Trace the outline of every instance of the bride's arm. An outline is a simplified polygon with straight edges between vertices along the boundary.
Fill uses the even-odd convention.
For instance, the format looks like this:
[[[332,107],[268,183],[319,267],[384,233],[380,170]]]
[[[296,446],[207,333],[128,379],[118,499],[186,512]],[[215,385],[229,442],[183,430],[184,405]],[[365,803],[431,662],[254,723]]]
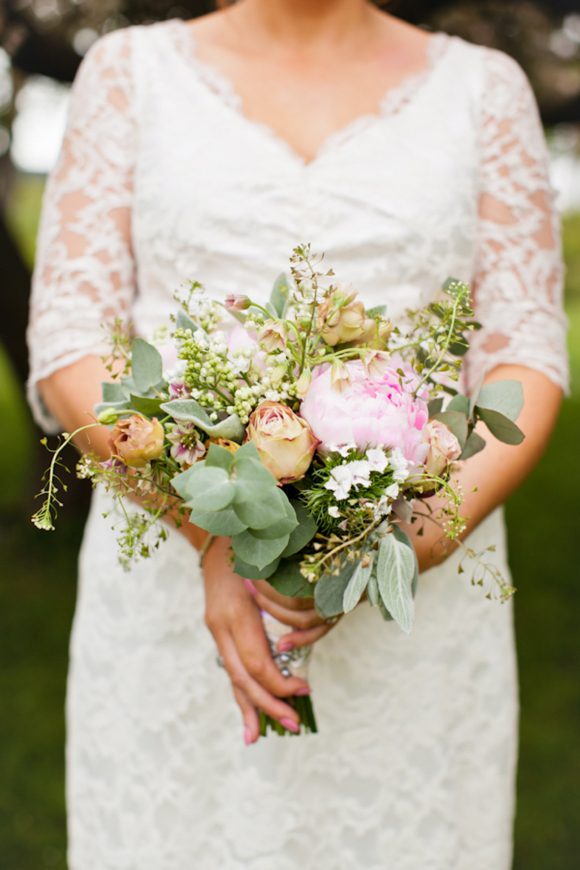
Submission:
[[[527,436],[521,445],[511,446],[499,442],[481,425],[481,434],[488,444],[483,451],[463,463],[457,477],[465,497],[461,513],[468,518],[466,534],[515,490],[541,457],[554,425],[563,392],[567,385],[566,324],[561,305],[563,277],[558,218],[556,214],[549,179],[546,146],[533,94],[524,74],[512,59],[495,51],[485,50],[485,81],[481,118],[481,159],[478,256],[473,283],[476,319],[484,325],[473,337],[467,359],[469,382],[472,389],[482,373],[488,372],[486,380],[515,379],[523,384],[525,404],[517,423]],[[424,538],[413,535],[422,570],[444,559],[440,532],[432,523],[426,523]]]
[[[44,201],[33,287],[29,340],[31,355],[30,401],[37,420],[48,431],[73,430],[89,422],[87,416],[100,398],[100,381],[111,379],[100,358],[109,351],[102,326],[117,317],[127,324],[135,292],[135,268],[131,245],[131,221],[137,133],[132,84],[131,31],[118,31],[97,42],[83,63],[73,87],[67,131],[59,161],[48,183]],[[299,720],[293,708],[280,699],[307,687],[303,679],[283,678],[271,658],[256,601],[238,576],[232,573],[226,551],[227,541],[215,541],[205,559],[206,619],[228,668],[250,741],[258,738],[257,706],[273,717],[295,723]],[[99,427],[78,438],[78,446],[108,458],[107,429]],[[187,522],[180,529],[194,547],[199,547],[206,534]],[[192,566],[198,557],[192,551]]]

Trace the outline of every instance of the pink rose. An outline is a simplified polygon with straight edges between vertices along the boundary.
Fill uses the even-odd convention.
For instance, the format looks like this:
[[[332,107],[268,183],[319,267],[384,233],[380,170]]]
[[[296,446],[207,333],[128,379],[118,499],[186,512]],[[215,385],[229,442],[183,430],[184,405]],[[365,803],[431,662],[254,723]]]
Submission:
[[[156,418],[150,420],[139,415],[132,415],[131,417],[118,420],[109,437],[108,444],[112,456],[120,458],[127,466],[134,468],[142,468],[150,461],[159,457],[162,453],[165,434],[163,427]]]
[[[457,438],[444,423],[438,420],[432,420],[427,424],[426,432],[429,448],[426,461],[426,470],[429,475],[436,477],[440,477],[442,473],[453,460],[459,459],[462,451]]]
[[[290,483],[303,477],[310,465],[318,443],[306,422],[295,414],[290,408],[275,402],[265,401],[260,404],[250,416],[246,439],[254,442],[258,450],[262,462],[280,483]]]
[[[326,365],[314,368],[311,384],[300,407],[300,414],[306,421],[327,452],[352,443],[362,448],[380,446],[400,449],[408,462],[423,463],[429,447],[423,436],[428,420],[427,399],[421,395],[414,397],[413,392],[419,382],[418,375],[407,365],[395,359],[390,367],[381,365],[381,370],[368,375],[362,362],[355,359],[344,364],[350,379],[350,385],[344,377],[340,391],[332,386],[332,366]],[[405,374],[401,379],[395,368],[402,368]]]

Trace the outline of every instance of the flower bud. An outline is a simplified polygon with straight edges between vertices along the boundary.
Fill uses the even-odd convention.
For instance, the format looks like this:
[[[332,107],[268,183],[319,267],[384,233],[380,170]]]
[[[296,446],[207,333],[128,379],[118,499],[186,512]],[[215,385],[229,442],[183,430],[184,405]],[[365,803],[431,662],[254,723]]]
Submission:
[[[299,398],[303,397],[306,393],[310,385],[312,378],[312,374],[310,370],[303,370],[296,384],[296,393]]]
[[[229,311],[244,311],[251,307],[251,300],[246,295],[230,294],[225,298],[224,307]]]
[[[117,410],[111,407],[109,407],[104,409],[98,414],[97,419],[98,423],[104,425],[114,425],[117,421],[119,417]]]

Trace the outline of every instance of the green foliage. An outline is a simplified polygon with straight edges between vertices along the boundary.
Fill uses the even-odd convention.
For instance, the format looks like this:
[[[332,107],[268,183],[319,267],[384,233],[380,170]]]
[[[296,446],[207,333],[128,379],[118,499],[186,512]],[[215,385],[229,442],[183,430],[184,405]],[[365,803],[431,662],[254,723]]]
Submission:
[[[162,359],[158,350],[152,345],[140,338],[135,338],[132,348],[131,366],[132,376],[135,384],[139,393],[147,393],[148,390],[157,386],[162,380]]]
[[[376,572],[379,591],[384,606],[406,634],[410,634],[414,620],[414,603],[412,589],[412,585],[416,572],[416,558],[411,544],[407,537],[407,542],[392,534],[382,536],[379,542]]]

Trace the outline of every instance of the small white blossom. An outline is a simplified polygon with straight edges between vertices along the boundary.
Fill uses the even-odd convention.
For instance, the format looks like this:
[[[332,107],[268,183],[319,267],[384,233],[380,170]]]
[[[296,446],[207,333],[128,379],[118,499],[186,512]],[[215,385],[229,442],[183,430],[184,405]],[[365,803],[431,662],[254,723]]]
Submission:
[[[378,447],[376,448],[371,448],[366,451],[366,458],[371,464],[373,470],[379,472],[384,472],[389,465],[389,460],[383,448]]]
[[[339,508],[336,506],[330,506],[328,509],[328,514],[333,518],[337,519],[341,516]]]
[[[392,450],[389,462],[390,466],[393,470],[393,477],[395,482],[401,483],[406,481],[409,476],[409,464],[399,447]]]

